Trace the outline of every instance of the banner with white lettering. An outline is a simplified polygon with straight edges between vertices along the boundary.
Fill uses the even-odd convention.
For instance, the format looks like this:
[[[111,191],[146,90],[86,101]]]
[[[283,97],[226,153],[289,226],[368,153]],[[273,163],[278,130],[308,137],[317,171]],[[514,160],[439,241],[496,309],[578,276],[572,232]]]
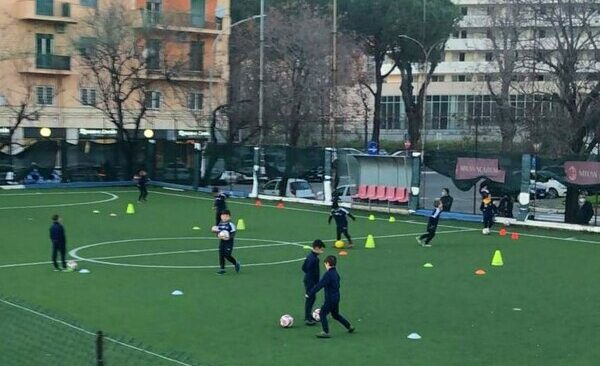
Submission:
[[[498,159],[467,158],[459,157],[457,160],[455,172],[455,179],[460,180],[468,180],[482,177],[486,177],[496,182],[503,183],[505,182],[505,171],[499,169],[499,164]]]
[[[578,185],[595,185],[600,184],[600,162],[568,161],[564,163],[564,169],[566,177],[566,180],[570,183]]]

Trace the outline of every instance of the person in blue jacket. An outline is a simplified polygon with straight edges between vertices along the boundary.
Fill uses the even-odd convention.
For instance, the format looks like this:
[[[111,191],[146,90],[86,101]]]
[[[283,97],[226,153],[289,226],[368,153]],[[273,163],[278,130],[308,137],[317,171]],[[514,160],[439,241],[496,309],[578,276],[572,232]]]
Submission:
[[[52,243],[52,261],[56,272],[57,271],[67,271],[66,258],[65,260],[66,250],[66,237],[64,228],[61,222],[61,217],[57,214],[52,215],[52,224],[50,228],[50,239]],[[61,257],[62,270],[58,264],[57,259],[59,253]]]

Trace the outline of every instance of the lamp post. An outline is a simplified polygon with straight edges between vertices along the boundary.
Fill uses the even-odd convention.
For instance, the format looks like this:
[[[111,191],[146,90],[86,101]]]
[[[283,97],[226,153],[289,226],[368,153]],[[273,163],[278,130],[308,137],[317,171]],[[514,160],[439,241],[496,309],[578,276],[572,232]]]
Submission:
[[[537,165],[538,155],[541,147],[541,143],[536,141],[533,145],[534,154],[532,157],[531,162],[531,166],[530,170],[531,174],[530,180],[532,177],[534,182],[534,189],[533,196],[534,194],[533,207],[533,219],[535,219],[536,211],[537,189]]]

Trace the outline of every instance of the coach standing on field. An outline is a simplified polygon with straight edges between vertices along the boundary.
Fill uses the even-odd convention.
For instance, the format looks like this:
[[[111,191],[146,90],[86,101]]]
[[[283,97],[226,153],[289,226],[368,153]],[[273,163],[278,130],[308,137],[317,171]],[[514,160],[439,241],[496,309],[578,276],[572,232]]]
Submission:
[[[62,224],[59,215],[56,214],[52,216],[53,225],[50,228],[50,238],[52,242],[52,261],[56,271],[66,270],[67,269],[65,257],[66,253],[66,238],[64,228]],[[60,252],[62,264],[62,270],[59,266],[57,262],[57,256]]]

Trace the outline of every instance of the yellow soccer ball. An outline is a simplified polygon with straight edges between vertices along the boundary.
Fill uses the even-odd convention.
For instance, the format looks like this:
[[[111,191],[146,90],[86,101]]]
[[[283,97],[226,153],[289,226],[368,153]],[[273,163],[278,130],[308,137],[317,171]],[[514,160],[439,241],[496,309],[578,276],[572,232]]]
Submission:
[[[342,240],[339,240],[334,243],[335,248],[340,249],[344,248],[345,244]]]

